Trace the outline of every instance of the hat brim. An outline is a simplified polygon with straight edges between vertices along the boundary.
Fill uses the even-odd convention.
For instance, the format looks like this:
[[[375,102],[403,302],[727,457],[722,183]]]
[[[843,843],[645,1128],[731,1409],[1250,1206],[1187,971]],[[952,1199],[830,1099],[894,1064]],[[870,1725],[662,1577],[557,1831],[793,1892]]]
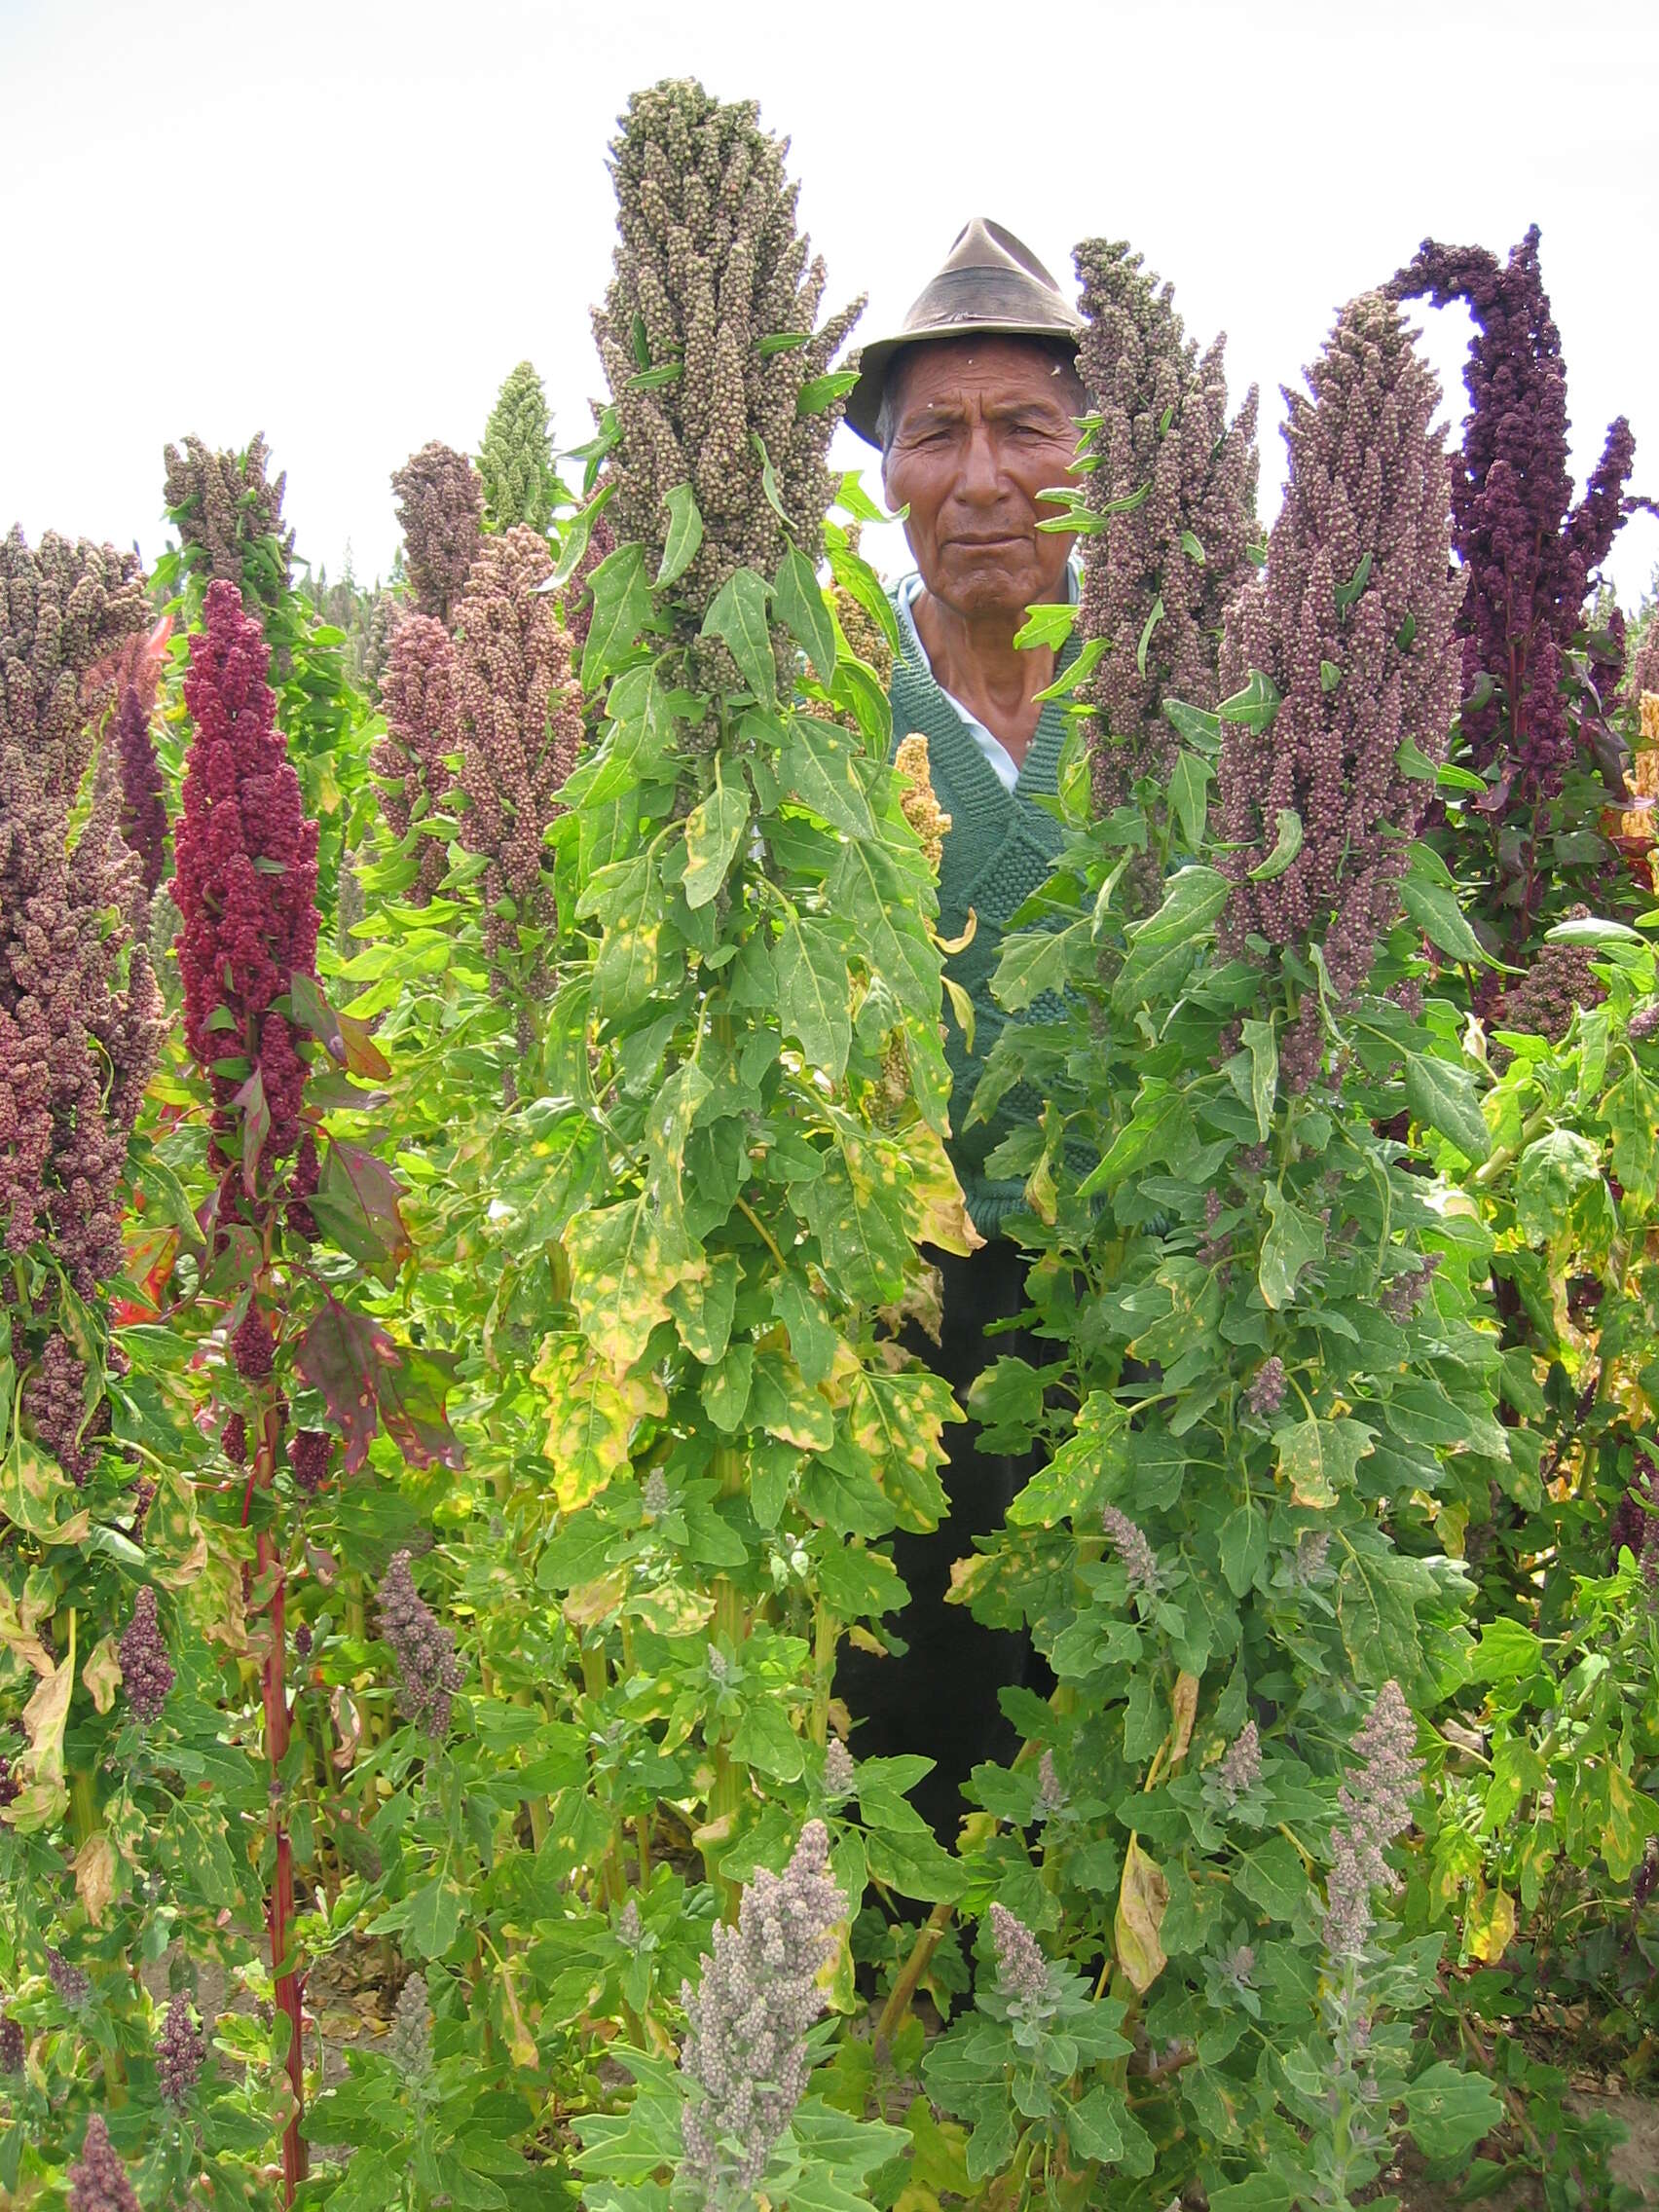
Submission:
[[[890,338],[873,341],[863,349],[858,360],[859,380],[848,393],[844,412],[847,423],[864,441],[880,450],[877,424],[889,370],[895,355],[930,342],[983,337],[1032,338],[1051,345],[1063,344],[1076,352],[1080,338],[1079,330],[1030,318],[1009,319],[977,316],[955,320],[941,320]]]

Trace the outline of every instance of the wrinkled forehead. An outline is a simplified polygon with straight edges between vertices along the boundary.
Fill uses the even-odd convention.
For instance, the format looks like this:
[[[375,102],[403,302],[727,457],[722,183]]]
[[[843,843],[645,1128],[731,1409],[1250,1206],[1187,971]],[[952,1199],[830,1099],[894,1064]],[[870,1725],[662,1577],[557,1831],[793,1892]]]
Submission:
[[[1065,345],[1033,337],[977,335],[931,340],[906,349],[895,358],[887,382],[887,408],[896,423],[918,409],[942,411],[993,401],[1000,405],[1049,403],[1068,418],[1074,412],[1079,384],[1073,353]]]

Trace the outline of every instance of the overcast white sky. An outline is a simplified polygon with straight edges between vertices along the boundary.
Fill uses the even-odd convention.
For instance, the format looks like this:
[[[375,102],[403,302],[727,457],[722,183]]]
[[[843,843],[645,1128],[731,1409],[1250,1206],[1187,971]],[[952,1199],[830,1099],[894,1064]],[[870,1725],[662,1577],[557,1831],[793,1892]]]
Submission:
[[[300,552],[337,571],[349,537],[360,579],[387,569],[397,541],[387,472],[432,436],[474,451],[500,378],[527,354],[543,374],[563,442],[581,442],[598,380],[586,313],[606,283],[614,216],[604,149],[629,90],[666,75],[695,73],[723,97],[758,96],[767,125],[792,136],[805,220],[830,266],[831,300],[867,290],[866,337],[893,325],[972,213],[1011,225],[1062,276],[1079,237],[1128,237],[1175,288],[1191,335],[1229,331],[1232,383],[1264,387],[1264,512],[1276,508],[1282,468],[1277,387],[1314,354],[1340,302],[1391,274],[1425,234],[1505,251],[1535,219],[1564,349],[1580,480],[1621,410],[1637,430],[1637,486],[1659,497],[1659,16],[1654,0],[1604,0],[1585,14],[1559,0],[1181,0],[823,7],[630,0],[339,0],[295,7],[244,0],[0,0],[0,138],[8,188],[0,316],[0,521],[162,548],[162,443],[193,430],[223,446],[264,429],[287,479]],[[1632,605],[1659,562],[1659,522],[1628,526],[1611,571]],[[1460,423],[1462,335],[1448,316],[1430,347]],[[902,551],[885,534],[867,549],[891,570]],[[869,458],[846,430],[844,465]]]

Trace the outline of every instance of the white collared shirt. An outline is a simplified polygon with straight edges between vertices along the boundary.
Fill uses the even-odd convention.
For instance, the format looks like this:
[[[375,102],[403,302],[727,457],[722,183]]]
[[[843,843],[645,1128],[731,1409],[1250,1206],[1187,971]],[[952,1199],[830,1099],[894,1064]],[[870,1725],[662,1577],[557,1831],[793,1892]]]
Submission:
[[[942,693],[1008,793],[1014,793],[1020,768],[1000,740],[959,700],[940,684]],[[913,603],[923,588],[919,572],[914,571],[901,579],[896,591],[899,619],[907,644],[913,647],[921,666],[932,672],[932,666],[914,622]],[[1075,606],[1079,597],[1079,574],[1075,562],[1067,562],[1068,598]]]

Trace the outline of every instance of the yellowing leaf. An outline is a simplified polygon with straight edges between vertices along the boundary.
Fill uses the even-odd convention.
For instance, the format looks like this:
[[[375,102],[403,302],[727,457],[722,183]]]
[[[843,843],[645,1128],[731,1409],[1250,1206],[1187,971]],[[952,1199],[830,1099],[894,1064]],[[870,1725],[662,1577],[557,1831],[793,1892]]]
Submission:
[[[704,1625],[714,1616],[715,1603],[713,1596],[691,1590],[678,1584],[663,1584],[628,1598],[621,1608],[628,1617],[639,1620],[653,1633],[666,1637],[683,1636]]]
[[[871,1457],[875,1478],[885,1493],[901,1529],[927,1531],[937,1527],[947,1511],[947,1500],[938,1471],[942,1453],[940,1440],[942,1421],[953,1414],[954,1404],[947,1383],[916,1366],[887,1376],[865,1370],[853,1384],[849,1425],[853,1442]]]
[[[114,1893],[117,1864],[115,1849],[107,1834],[100,1832],[88,1838],[73,1861],[77,1892],[93,1927],[100,1926]]]
[[[508,2028],[508,2047],[515,2065],[533,2069],[538,2061],[537,2044],[525,2018],[514,1982],[511,1962],[502,1961],[500,1978],[504,2010]]]
[[[549,1396],[549,1419],[543,1449],[555,1471],[554,1494],[562,1511],[572,1512],[603,1491],[629,1464],[629,1449],[638,1420],[667,1411],[662,1387],[649,1372],[619,1379],[608,1373],[577,1337],[547,1339],[532,1378]]]
[[[7,1810],[8,1823],[21,1833],[35,1832],[58,1819],[68,1804],[64,1760],[64,1737],[75,1674],[74,1617],[71,1613],[67,1654],[59,1664],[38,1683],[21,1715],[29,1749],[17,1763],[18,1772],[27,1777],[22,1788]]]
[[[1606,1770],[1607,1817],[1602,1834],[1602,1852],[1614,1882],[1627,1882],[1642,1858],[1647,1837],[1659,1833],[1659,1804],[1636,1788],[1628,1774],[1610,1763]]]
[[[964,1257],[984,1243],[968,1215],[964,1194],[940,1135],[926,1124],[918,1124],[904,1131],[904,1150],[910,1169],[905,1210],[906,1224],[914,1240]]]
[[[83,1681],[92,1698],[95,1709],[100,1714],[111,1711],[116,1689],[123,1678],[114,1636],[107,1635],[99,1641],[83,1668]]]
[[[1325,1420],[1309,1418],[1275,1431],[1279,1474],[1289,1483],[1293,1502],[1319,1510],[1336,1504],[1339,1488],[1351,1488],[1358,1461],[1371,1451],[1374,1432],[1364,1424],[1347,1419]]]
[[[1192,1739],[1199,1688],[1198,1677],[1184,1671],[1178,1675],[1172,1698],[1172,1726],[1170,1742],[1170,1761],[1172,1765],[1184,1759]]]
[[[79,1542],[90,1530],[90,1515],[83,1509],[59,1518],[60,1507],[79,1497],[78,1490],[54,1459],[18,1429],[14,1429],[10,1445],[0,1461],[0,1518],[53,1543]]]
[[[1471,1900],[1464,1916],[1464,1944],[1469,1957],[1490,1965],[1498,1961],[1515,1934],[1517,1919],[1515,1901],[1501,1887],[1491,1891],[1479,1891]]]
[[[1132,1833],[1127,1848],[1115,1918],[1115,1942],[1118,1961],[1134,1989],[1142,1995],[1150,1988],[1167,1962],[1159,1936],[1169,1897],[1168,1883],[1161,1870],[1142,1849]]]
[[[717,756],[712,788],[688,817],[685,827],[686,866],[682,886],[687,904],[694,909],[707,904],[715,898],[724,880],[750,818],[750,798],[739,769],[732,784],[727,784],[721,761]]]
[[[571,1270],[571,1293],[584,1331],[595,1353],[618,1379],[640,1360],[654,1327],[669,1317],[667,1295],[676,1284],[703,1266],[643,1193],[619,1204],[584,1212],[567,1226],[564,1239]]]
[[[196,1515],[193,1493],[186,1480],[169,1469],[158,1473],[156,1492],[145,1517],[145,1552],[151,1575],[165,1587],[184,1591],[197,1582],[209,1563],[206,1536]]]
[[[19,1597],[0,1585],[0,1644],[12,1651],[38,1675],[43,1676],[53,1673],[54,1661],[38,1632],[39,1623],[52,1612],[52,1600],[46,1597],[29,1598],[26,1591]]]
[[[615,1616],[626,1590],[626,1575],[619,1570],[572,1589],[566,1595],[561,1606],[562,1615],[568,1625],[579,1632],[595,1627]]]

